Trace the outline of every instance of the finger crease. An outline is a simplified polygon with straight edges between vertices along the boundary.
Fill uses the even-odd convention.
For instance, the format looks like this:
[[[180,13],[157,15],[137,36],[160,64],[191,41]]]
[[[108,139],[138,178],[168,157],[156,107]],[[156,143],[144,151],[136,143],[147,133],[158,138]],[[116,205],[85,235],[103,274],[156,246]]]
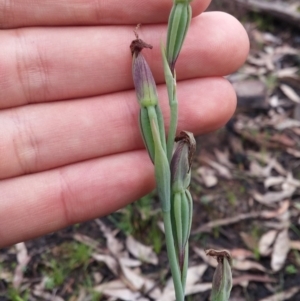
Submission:
[[[59,198],[61,203],[61,207],[63,211],[63,215],[67,225],[68,225],[72,224],[72,220],[70,217],[69,211],[68,200],[70,200],[75,197],[74,196],[72,191],[70,187],[69,181],[67,180],[66,176],[63,171],[63,168],[60,168],[59,171],[60,190],[59,194]]]
[[[33,131],[29,122],[21,119],[18,114],[16,110],[13,110],[12,116],[12,120],[14,121],[16,131],[16,135],[13,139],[13,144],[15,155],[19,163],[20,168],[23,174],[27,174],[31,173],[37,169],[38,163],[39,145],[36,139]]]
[[[43,50],[36,45],[35,40],[30,40],[30,38],[23,33],[25,32],[21,29],[15,29],[17,39],[16,52],[16,56],[17,72],[19,81],[23,90],[25,100],[27,104],[35,102],[41,102],[46,100],[49,93],[49,71],[47,61],[43,54]]]
[[[27,71],[24,59],[24,54],[26,49],[24,49],[25,46],[23,42],[23,36],[20,32],[20,29],[16,29],[15,31],[17,39],[19,45],[16,45],[15,50],[16,48],[16,65],[18,78],[21,85],[26,103],[29,103],[30,100],[29,91],[26,87],[30,86],[29,85],[29,79],[27,75]],[[24,74],[24,69],[25,71],[25,77]]]

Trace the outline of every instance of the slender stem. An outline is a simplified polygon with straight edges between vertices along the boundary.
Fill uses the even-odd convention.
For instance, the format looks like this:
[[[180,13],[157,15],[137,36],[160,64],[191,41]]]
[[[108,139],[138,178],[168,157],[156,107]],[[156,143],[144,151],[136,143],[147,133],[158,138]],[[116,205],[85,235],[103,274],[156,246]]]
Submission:
[[[178,105],[176,91],[176,72],[172,73],[168,62],[166,56],[166,51],[163,45],[162,43],[161,47],[164,69],[165,81],[167,86],[169,103],[170,111],[170,120],[168,136],[167,141],[167,158],[170,163],[173,151],[174,141],[176,133],[178,116]]]
[[[188,265],[189,251],[189,244],[187,241],[185,249],[184,262],[182,272],[182,283],[183,291],[185,291],[186,282],[187,276]]]
[[[179,267],[177,259],[176,252],[174,245],[174,240],[172,230],[170,211],[166,212],[163,212],[164,225],[165,231],[166,242],[167,250],[170,266],[173,279],[174,287],[175,291],[176,301],[184,301],[184,293],[182,285],[181,277],[181,273]]]
[[[175,87],[174,86],[174,91],[173,98],[174,99],[170,100],[170,123],[168,135],[167,140],[167,155],[169,162],[171,161],[174,144],[174,140],[176,135],[177,124],[178,118],[178,104],[177,100]]]

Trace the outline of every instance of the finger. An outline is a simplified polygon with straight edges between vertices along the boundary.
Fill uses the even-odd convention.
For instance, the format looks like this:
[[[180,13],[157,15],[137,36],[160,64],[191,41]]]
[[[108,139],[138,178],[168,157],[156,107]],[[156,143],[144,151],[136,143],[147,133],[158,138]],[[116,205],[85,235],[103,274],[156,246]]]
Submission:
[[[153,167],[145,151],[137,151],[84,162],[43,173],[29,175],[14,179],[0,181],[1,198],[0,207],[0,247],[7,246],[19,241],[23,241],[35,237],[60,229],[68,225],[108,214],[143,196],[154,188]]]
[[[0,32],[0,37],[2,41],[0,61],[3,70],[0,79],[0,109],[29,103],[51,101],[84,97],[115,92],[133,88],[131,69],[131,55],[129,49],[129,44],[133,38],[132,27],[90,27],[88,28],[70,28],[30,29],[6,31]],[[177,79],[183,79],[210,76],[222,76],[232,72],[239,68],[246,58],[248,51],[248,39],[244,29],[234,17],[221,13],[206,13],[194,19],[184,47],[177,64]],[[160,51],[160,43],[162,35],[166,28],[164,25],[143,26],[140,33],[144,40],[154,45],[154,51],[144,51],[158,83],[162,83],[164,79]]]
[[[0,178],[6,178],[45,170],[68,164],[93,158],[142,148],[143,144],[138,127],[138,116],[139,106],[137,102],[135,92],[132,90],[125,92],[94,98],[53,103],[37,104],[3,111],[0,113],[1,125],[4,130],[0,132]],[[226,123],[235,109],[236,97],[231,85],[224,78],[208,78],[183,81],[178,83],[179,115],[178,130],[188,130],[198,134],[214,130]],[[165,86],[158,86],[160,101],[166,121],[166,125],[168,128],[168,102]]]
[[[47,0],[43,0],[42,4],[37,0],[26,1],[22,0],[0,0],[0,19],[2,28],[11,28],[33,26],[54,26],[77,25],[117,24],[159,23],[166,22],[172,5],[172,0],[154,0],[150,1],[144,0],[108,0],[110,1],[102,0],[91,1],[81,0],[76,1],[64,0],[57,1]],[[195,15],[199,14],[206,9],[211,0],[194,0],[191,4]]]

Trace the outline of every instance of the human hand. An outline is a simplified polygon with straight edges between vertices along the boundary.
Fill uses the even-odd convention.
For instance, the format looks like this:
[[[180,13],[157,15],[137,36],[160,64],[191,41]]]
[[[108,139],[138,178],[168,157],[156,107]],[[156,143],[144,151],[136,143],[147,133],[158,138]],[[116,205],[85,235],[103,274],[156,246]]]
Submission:
[[[1,122],[0,141],[0,246],[5,246],[55,231],[69,225],[108,214],[143,196],[154,188],[153,166],[144,148],[138,127],[138,114],[139,108],[133,88],[129,45],[134,38],[133,30],[138,22],[143,24],[139,32],[140,37],[155,48],[143,52],[155,75],[163,112],[168,120],[168,107],[160,51],[160,42],[165,40],[167,18],[172,4],[172,0],[158,0],[150,1],[138,0],[56,1],[44,0],[42,5],[37,1],[0,1],[0,17],[2,30],[0,34],[1,51],[0,56],[1,75],[0,80],[0,118]],[[241,66],[247,55],[249,45],[247,36],[241,25],[232,16],[216,12],[200,14],[209,4],[210,0],[196,0],[192,2],[194,17],[187,38],[176,66],[178,83],[179,117],[179,128],[199,134],[215,130],[225,124],[235,109],[236,97],[232,87],[222,76],[231,73]]]

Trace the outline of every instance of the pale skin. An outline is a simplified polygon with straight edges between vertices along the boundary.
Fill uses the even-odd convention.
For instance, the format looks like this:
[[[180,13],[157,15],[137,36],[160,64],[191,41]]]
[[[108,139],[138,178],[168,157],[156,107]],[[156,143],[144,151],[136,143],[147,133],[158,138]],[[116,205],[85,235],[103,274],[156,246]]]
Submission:
[[[155,48],[143,52],[151,67],[158,85],[158,91],[164,114],[168,120],[166,89],[163,84],[163,75],[160,52],[160,41],[165,39],[167,18],[172,4],[172,0],[89,0],[44,0],[42,5],[38,0],[0,0],[0,41],[1,45],[0,60],[0,180],[0,247],[7,246],[52,232],[73,224],[109,214],[148,193],[154,188],[153,166],[144,148],[139,131],[137,118],[139,108],[133,88],[131,72],[131,56],[129,45],[135,37],[133,31],[137,23],[142,23],[138,36]],[[247,35],[237,20],[227,14],[216,12],[200,14],[209,4],[210,0],[196,0],[192,3],[194,15],[191,27],[176,67],[178,82],[179,114],[179,130],[191,131],[196,135],[216,130],[226,123],[235,110],[236,98],[233,88],[223,76],[232,73],[242,65],[247,55],[249,46]]]

